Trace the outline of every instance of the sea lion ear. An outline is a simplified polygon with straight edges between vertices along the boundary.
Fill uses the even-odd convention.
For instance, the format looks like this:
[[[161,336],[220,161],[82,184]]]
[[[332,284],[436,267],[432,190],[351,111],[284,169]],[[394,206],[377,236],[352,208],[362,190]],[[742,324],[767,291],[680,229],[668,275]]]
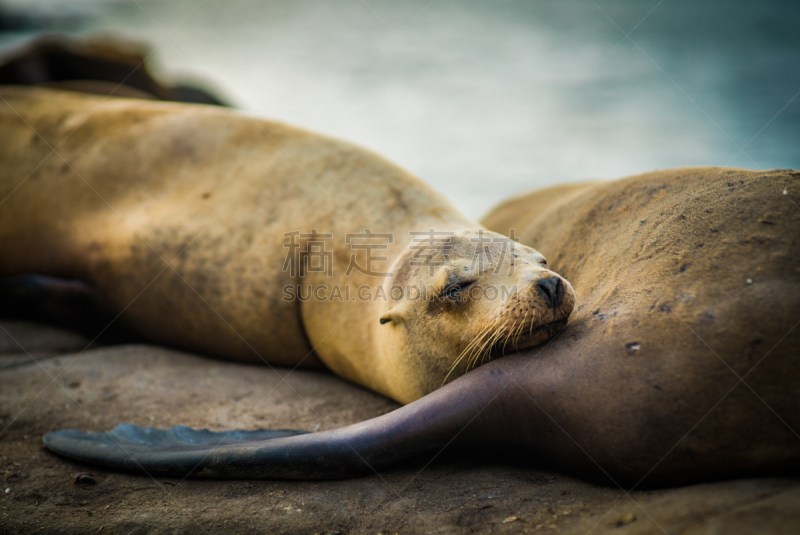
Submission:
[[[379,320],[381,325],[391,322],[398,323],[402,323],[405,319],[403,313],[404,307],[400,306],[396,307],[382,315]]]
[[[395,322],[402,317],[398,315],[396,311],[392,310],[382,315],[379,320],[382,325],[390,322],[395,321]]]

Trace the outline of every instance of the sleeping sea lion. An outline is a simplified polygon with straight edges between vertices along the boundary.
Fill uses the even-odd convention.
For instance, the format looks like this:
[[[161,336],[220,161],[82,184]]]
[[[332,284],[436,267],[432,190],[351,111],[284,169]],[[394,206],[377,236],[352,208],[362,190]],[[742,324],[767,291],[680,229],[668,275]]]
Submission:
[[[40,34],[20,44],[0,50],[0,85],[22,85],[40,86],[80,92],[122,97],[152,99],[219,105],[228,105],[207,91],[190,85],[171,85],[155,78],[151,73],[148,59],[151,53],[145,45],[106,35],[86,36],[77,36],[65,34]]]
[[[178,427],[168,431],[122,425],[109,433],[87,433],[71,430],[48,433],[43,441],[50,450],[75,459],[112,468],[182,476],[262,478],[339,478],[367,474],[413,456],[437,457],[444,449],[468,451],[478,462],[514,454],[519,462],[544,463],[580,476],[618,485],[664,485],[768,473],[796,473],[800,465],[800,211],[800,172],[787,170],[755,171],[713,168],[667,170],[609,182],[558,187],[522,196],[501,205],[484,220],[488,228],[504,233],[516,228],[524,243],[535,243],[574,284],[579,303],[566,328],[544,345],[491,361],[420,399],[383,416],[335,430],[313,433],[298,431],[242,431],[215,433]]]
[[[43,89],[10,87],[0,90],[0,170],[0,277],[27,276],[19,283],[38,287],[42,295],[71,296],[115,318],[146,339],[223,358],[293,366],[321,364],[345,378],[406,404],[505,351],[541,344],[563,327],[575,303],[571,285],[546,267],[543,255],[504,236],[486,231],[413,176],[368,151],[337,140],[216,107],[97,97]]]

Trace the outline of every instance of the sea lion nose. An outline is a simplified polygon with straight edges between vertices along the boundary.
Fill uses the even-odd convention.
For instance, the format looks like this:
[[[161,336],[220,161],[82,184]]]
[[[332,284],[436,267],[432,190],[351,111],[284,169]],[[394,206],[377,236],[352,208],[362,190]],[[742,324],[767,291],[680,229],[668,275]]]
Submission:
[[[536,286],[539,293],[542,297],[549,308],[555,308],[559,306],[562,300],[564,291],[562,282],[560,278],[556,276],[553,276],[541,279],[536,282]]]

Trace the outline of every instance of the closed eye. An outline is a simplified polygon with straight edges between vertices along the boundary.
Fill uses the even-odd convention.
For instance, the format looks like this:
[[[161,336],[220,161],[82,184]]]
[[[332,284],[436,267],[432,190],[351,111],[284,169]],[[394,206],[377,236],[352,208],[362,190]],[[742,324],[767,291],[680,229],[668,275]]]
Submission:
[[[450,285],[445,287],[440,294],[440,297],[445,298],[456,298],[462,291],[470,286],[476,282],[476,280],[472,280],[470,281],[463,281],[456,283]]]

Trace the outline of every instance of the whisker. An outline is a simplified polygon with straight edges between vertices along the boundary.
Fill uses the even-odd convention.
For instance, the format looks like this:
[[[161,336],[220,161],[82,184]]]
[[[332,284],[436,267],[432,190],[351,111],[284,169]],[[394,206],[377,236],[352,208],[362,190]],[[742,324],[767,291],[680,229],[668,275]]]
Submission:
[[[491,356],[492,349],[496,343],[502,336],[502,331],[497,331],[488,343],[480,356],[481,360],[481,366],[486,359]],[[476,368],[477,366],[477,357],[476,359]],[[506,323],[502,326],[505,327]]]
[[[440,387],[444,385],[449,377],[455,370],[460,362],[467,356],[468,356],[471,350],[479,345],[485,335],[491,333],[496,322],[489,326],[471,341],[454,362],[440,386]],[[468,360],[467,370],[469,370],[469,362],[471,362],[471,355]]]
[[[471,357],[469,363],[468,361],[467,369],[478,367],[479,358],[482,364],[486,357],[491,351],[491,349],[496,341],[502,336],[503,331],[510,320],[506,319],[503,324],[497,327],[497,321],[494,322],[493,327],[495,327],[491,332],[489,337],[485,339]]]
[[[518,330],[514,344],[515,347],[519,345],[519,341],[524,331],[525,322],[527,319],[528,313],[528,309],[526,309],[525,314],[523,317],[522,321],[520,322]]]
[[[494,332],[488,338],[484,339],[480,345],[476,347],[471,355],[467,365],[467,370],[473,369],[476,367],[478,360],[482,354],[486,351],[487,346],[489,346],[494,338]]]
[[[486,338],[474,353],[468,365],[467,369],[470,369],[470,366],[477,367],[477,363],[479,358],[486,354],[488,349],[490,349],[492,345],[502,331],[505,325],[505,323],[498,328],[493,330],[488,338]]]
[[[491,336],[484,341],[471,357],[469,363],[468,361],[467,369],[477,367],[477,363],[479,358],[486,352],[487,347],[489,347],[497,335],[497,331],[491,333]]]
[[[502,346],[501,352],[504,356],[505,352],[505,348],[513,333],[513,329],[514,328],[510,329],[503,343],[503,348]]]

